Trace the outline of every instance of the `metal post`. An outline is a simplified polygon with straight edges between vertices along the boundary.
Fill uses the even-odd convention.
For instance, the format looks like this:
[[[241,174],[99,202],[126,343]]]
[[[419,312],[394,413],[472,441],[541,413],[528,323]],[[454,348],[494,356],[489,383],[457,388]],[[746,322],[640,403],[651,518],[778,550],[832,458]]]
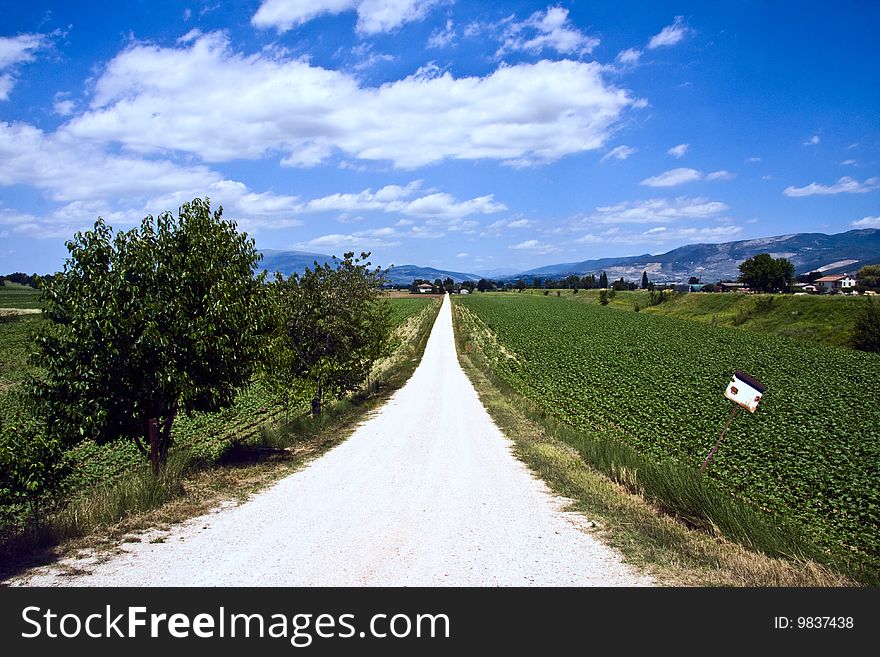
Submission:
[[[741,407],[738,405],[734,404],[729,415],[726,423],[721,433],[719,438],[714,446],[707,455],[700,468],[700,473],[704,472],[710,460],[711,460],[718,449],[726,434],[733,420]]]

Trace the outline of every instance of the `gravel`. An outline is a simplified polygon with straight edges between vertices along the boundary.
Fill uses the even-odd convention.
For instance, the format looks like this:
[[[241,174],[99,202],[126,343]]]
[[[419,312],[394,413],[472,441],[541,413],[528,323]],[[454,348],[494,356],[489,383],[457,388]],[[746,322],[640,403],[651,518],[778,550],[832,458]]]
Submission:
[[[586,532],[590,524],[582,515],[563,512],[565,501],[556,497],[512,455],[510,442],[495,426],[456,359],[449,298],[445,298],[420,364],[408,383],[338,447],[239,506],[220,509],[134,543],[125,543],[108,559],[71,559],[21,575],[9,584],[51,586],[629,586],[652,585],[652,580],[622,563],[620,555]]]

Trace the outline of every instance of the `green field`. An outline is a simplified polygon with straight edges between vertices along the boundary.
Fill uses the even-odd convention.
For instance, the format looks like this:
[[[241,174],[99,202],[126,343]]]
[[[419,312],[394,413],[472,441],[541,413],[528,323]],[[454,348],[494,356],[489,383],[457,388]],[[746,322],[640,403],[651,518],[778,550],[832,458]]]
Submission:
[[[34,288],[7,281],[0,285],[0,308],[18,308],[31,309],[42,308],[42,304],[39,300],[40,292]]]
[[[217,413],[197,413],[190,417],[182,415],[176,420],[172,432],[175,444],[180,448],[187,448],[196,460],[214,462],[235,442],[244,443],[259,438],[261,425],[283,418],[285,414],[289,417],[306,414],[309,408],[308,399],[294,400],[288,409],[258,379],[253,384],[242,390],[232,406]],[[19,317],[13,321],[0,323],[0,414],[6,415],[14,412],[20,405],[21,383],[39,371],[28,362],[33,333],[45,319],[37,315]],[[73,492],[85,490],[91,485],[110,481],[144,462],[144,458],[138,451],[132,441],[119,441],[101,446],[86,440],[70,451],[74,466],[68,484]],[[436,300],[420,298],[389,298],[393,326],[399,327],[436,304]]]
[[[502,380],[556,418],[581,431],[619,439],[659,462],[672,461],[695,471],[721,431],[731,405],[721,395],[735,368],[744,370],[769,386],[761,407],[754,415],[740,414],[706,475],[734,497],[793,522],[827,555],[878,571],[880,564],[880,404],[876,403],[880,380],[880,356],[735,329],[585,303],[572,303],[564,297],[508,293],[476,295],[455,301],[474,313],[497,338],[497,347],[487,340],[491,367]]]
[[[818,344],[848,347],[852,336],[858,308],[865,300],[860,297],[837,295],[804,295],[716,293],[699,293],[673,294],[662,304],[651,306],[649,291],[617,291],[609,302],[608,307],[632,312],[637,306],[640,312],[678,318],[716,326],[735,327],[764,334],[781,335]],[[571,290],[560,290],[560,298],[580,303],[599,304],[599,290],[580,290],[574,295]],[[541,291],[534,290],[531,295],[543,295]],[[547,296],[556,296],[554,290]]]

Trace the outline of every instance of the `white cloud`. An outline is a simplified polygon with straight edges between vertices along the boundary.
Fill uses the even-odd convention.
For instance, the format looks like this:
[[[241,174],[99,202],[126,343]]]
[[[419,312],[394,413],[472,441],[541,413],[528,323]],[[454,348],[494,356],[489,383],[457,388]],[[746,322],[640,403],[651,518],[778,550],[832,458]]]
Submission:
[[[464,258],[469,256],[470,254],[466,252],[461,252],[455,255],[456,258]]]
[[[637,151],[637,149],[626,145],[619,145],[607,153],[601,158],[600,162],[604,162],[609,159],[614,159],[622,161],[625,160]]]
[[[819,144],[821,140],[819,136],[818,135],[814,135],[807,140],[803,142],[803,145],[815,145]]]
[[[745,160],[748,163],[757,163],[762,161],[762,158],[757,156],[752,156],[754,157],[750,157]]]
[[[367,35],[390,32],[407,22],[420,21],[439,0],[264,0],[251,21],[254,26],[261,28],[273,28],[282,33],[299,26],[321,15],[334,15],[355,9],[358,15],[357,31]]]
[[[738,226],[728,225],[716,227],[709,227],[669,228],[665,226],[660,226],[641,232],[622,232],[614,229],[600,233],[588,233],[573,241],[583,244],[644,244],[674,242],[715,242],[728,240],[742,232],[742,228]]]
[[[858,164],[857,160],[853,159],[849,159],[841,162],[840,164],[844,166],[853,166]]]
[[[701,180],[712,181],[727,180],[731,180],[736,176],[729,171],[723,170],[715,171],[704,175],[703,172],[689,168],[676,168],[646,179],[639,184],[651,187],[669,187],[676,186],[690,182]]]
[[[695,169],[687,168],[677,168],[666,171],[660,174],[641,181],[641,185],[653,187],[668,187],[675,186],[702,179],[703,174]]]
[[[12,70],[19,64],[31,62],[36,59],[35,53],[49,46],[51,42],[46,34],[21,34],[14,37],[0,37],[0,101],[7,100],[16,81]]]
[[[454,29],[452,20],[446,20],[445,28],[433,31],[427,42],[427,48],[443,48],[452,45],[455,39],[456,33]]]
[[[637,64],[642,54],[642,50],[631,48],[618,52],[615,61],[624,66],[633,66]]]
[[[317,237],[309,240],[296,243],[293,248],[305,250],[340,249],[345,251],[384,247],[400,246],[401,242],[394,239],[387,239],[381,236],[372,236],[363,232],[350,234],[329,234]]]
[[[520,219],[518,220],[510,221],[507,225],[507,227],[512,228],[526,228],[531,226],[531,223],[526,219]]]
[[[213,32],[182,48],[164,48],[137,43],[113,58],[97,82],[90,110],[68,123],[64,131],[91,140],[122,143],[129,150],[144,153],[178,151],[193,153],[207,161],[260,158],[278,152],[287,154],[282,163],[291,166],[314,166],[338,152],[364,160],[389,160],[400,168],[413,168],[448,159],[495,159],[518,167],[552,162],[566,155],[601,148],[629,108],[642,105],[627,92],[605,83],[599,63],[563,60],[503,66],[485,77],[454,78],[451,74],[415,75],[377,87],[363,87],[350,75],[310,65],[307,61],[264,52],[252,55],[231,52],[226,36]]]
[[[690,30],[684,23],[682,16],[677,16],[672,24],[663,28],[661,32],[651,38],[647,46],[648,49],[655,49],[659,47],[675,45],[681,41]]]
[[[689,148],[689,144],[685,143],[672,147],[666,151],[668,154],[678,159],[682,158],[685,155]]]
[[[880,187],[880,177],[875,177],[867,179],[863,184],[847,175],[839,179],[835,184],[829,185],[823,185],[815,182],[800,188],[792,186],[787,187],[783,192],[787,197],[803,197],[815,195],[832,195],[842,193],[868,193]]]
[[[559,250],[554,245],[543,243],[534,239],[526,240],[517,244],[508,246],[511,249],[528,251],[540,254],[546,254]]]
[[[496,55],[500,57],[509,52],[523,51],[539,54],[548,48],[565,55],[578,55],[590,53],[599,43],[598,38],[590,37],[574,27],[568,20],[568,10],[558,6],[548,8],[545,12],[537,11],[524,21],[520,22],[511,20],[505,22],[504,40]]]
[[[718,170],[720,171],[710,172],[705,176],[705,180],[709,181],[724,180],[731,180],[735,178],[735,174],[725,170]]]
[[[851,226],[858,228],[880,228],[880,216],[867,216],[862,219],[855,221],[851,222]]]
[[[726,204],[700,197],[694,198],[678,197],[674,199],[652,199],[641,201],[625,202],[610,206],[603,206],[597,207],[595,213],[582,222],[606,224],[627,223],[665,223],[682,219],[703,219],[716,217],[730,208]]]

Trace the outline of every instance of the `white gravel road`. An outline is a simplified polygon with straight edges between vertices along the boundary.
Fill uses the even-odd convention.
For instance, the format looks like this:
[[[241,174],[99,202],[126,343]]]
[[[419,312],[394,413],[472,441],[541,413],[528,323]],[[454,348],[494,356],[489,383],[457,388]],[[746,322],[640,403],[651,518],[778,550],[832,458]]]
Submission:
[[[623,564],[619,555],[584,530],[584,517],[560,511],[564,505],[512,455],[508,439],[495,426],[456,359],[449,298],[445,298],[421,362],[409,382],[343,444],[239,506],[227,508],[188,521],[171,530],[164,542],[125,543],[119,553],[104,561],[66,561],[66,573],[54,566],[25,573],[10,584],[52,586],[337,586],[462,586],[651,585],[651,580]]]

